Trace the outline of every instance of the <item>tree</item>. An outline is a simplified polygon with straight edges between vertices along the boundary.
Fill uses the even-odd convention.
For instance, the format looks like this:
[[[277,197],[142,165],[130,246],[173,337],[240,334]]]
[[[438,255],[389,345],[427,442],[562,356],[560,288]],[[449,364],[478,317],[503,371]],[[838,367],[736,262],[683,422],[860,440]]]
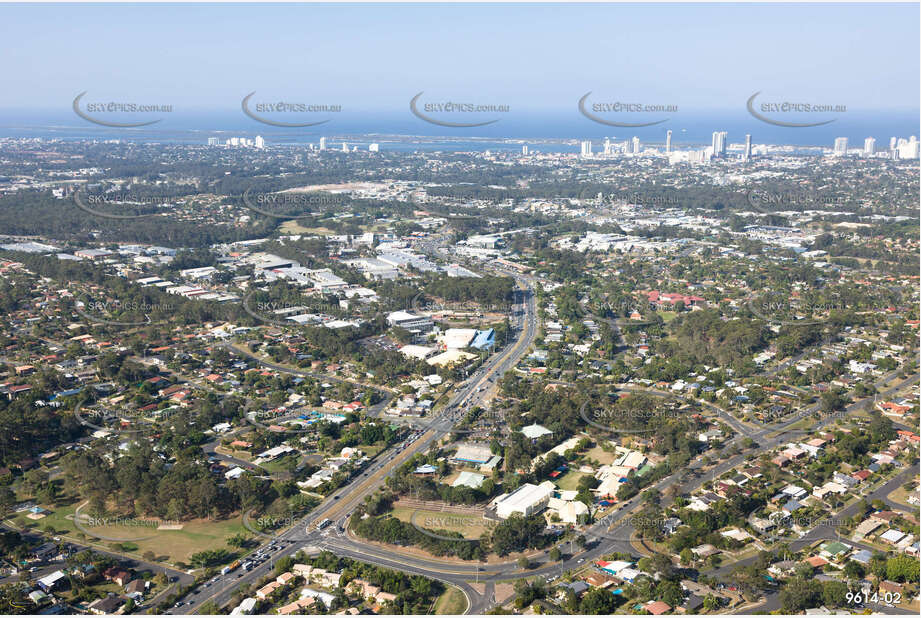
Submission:
[[[836,581],[827,581],[823,583],[822,594],[822,600],[824,605],[830,607],[846,605],[846,596],[849,590],[847,583]]]
[[[560,560],[562,556],[562,553],[558,547],[553,547],[549,553],[549,558],[555,562]]]
[[[794,577],[789,579],[780,594],[783,612],[786,613],[798,613],[807,608],[817,606],[821,599],[822,587],[820,583],[814,580],[808,580],[798,577]]]
[[[613,614],[617,607],[616,597],[606,590],[599,588],[593,588],[583,596],[579,608],[579,613],[587,615],[606,615]]]
[[[530,566],[530,562],[527,557],[523,556],[517,560],[518,567],[523,570],[527,570]]]
[[[889,580],[901,582],[910,582],[917,583],[919,580],[919,564],[918,560],[906,555],[900,555],[889,559],[886,563],[886,575]]]

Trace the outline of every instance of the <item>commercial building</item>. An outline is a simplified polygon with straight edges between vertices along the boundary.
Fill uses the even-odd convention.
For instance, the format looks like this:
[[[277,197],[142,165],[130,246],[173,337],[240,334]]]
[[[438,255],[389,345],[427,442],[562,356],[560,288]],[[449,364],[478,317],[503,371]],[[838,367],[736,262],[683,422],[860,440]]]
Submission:
[[[484,464],[490,461],[494,457],[489,446],[473,444],[461,444],[453,458],[453,461],[480,464]]]
[[[497,516],[504,520],[516,514],[527,517],[540,512],[547,507],[553,491],[547,487],[526,483],[511,493],[500,497],[495,503]]]
[[[434,323],[430,317],[417,315],[406,311],[401,310],[392,313],[387,316],[387,321],[390,326],[412,331],[428,332],[433,328]]]

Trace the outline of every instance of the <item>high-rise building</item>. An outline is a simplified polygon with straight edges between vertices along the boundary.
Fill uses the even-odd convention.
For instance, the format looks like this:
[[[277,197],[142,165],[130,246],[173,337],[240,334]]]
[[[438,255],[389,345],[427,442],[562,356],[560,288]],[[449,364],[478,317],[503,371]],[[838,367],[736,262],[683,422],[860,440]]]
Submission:
[[[371,143],[368,148],[369,152],[379,152],[380,148],[378,143]]]
[[[622,149],[623,153],[629,153],[631,152],[631,148],[630,144],[626,139],[623,143]]]
[[[717,131],[712,133],[712,142],[711,146],[714,157],[724,156],[726,152],[726,142],[728,135],[728,133],[724,131]]]
[[[611,154],[612,150],[612,146],[611,142],[609,138],[605,138],[605,140],[603,146],[603,154],[607,156]]]
[[[254,144],[255,148],[260,149],[264,149],[265,147],[265,141],[263,137],[258,135],[257,135],[254,140]]]
[[[834,144],[834,154],[839,156],[846,155],[848,147],[848,137],[840,137],[835,139]]]
[[[632,139],[632,152],[637,154],[640,153],[640,139],[636,136],[635,135]]]
[[[670,154],[671,150],[672,131],[668,130],[666,134],[666,139],[665,152]]]
[[[209,137],[206,143],[210,146],[215,146],[219,144],[219,139],[216,137]]]
[[[581,141],[581,156],[586,157],[592,157],[592,145],[591,141]]]
[[[345,142],[343,142],[342,147],[342,152],[346,152],[345,153],[349,152],[349,147],[347,143]]]
[[[897,145],[897,138],[893,136],[893,137],[890,138],[889,147],[889,151],[896,149]]]
[[[321,137],[319,141],[319,149],[322,150],[326,150],[327,146],[325,137]]]
[[[743,160],[747,161],[750,160],[752,152],[752,148],[751,135],[746,133],[745,138],[745,145],[743,155]]]
[[[875,154],[875,147],[876,141],[874,137],[869,137],[865,139],[864,146],[864,155],[871,155]]]
[[[919,150],[921,150],[921,144],[916,136],[911,136],[909,140],[899,139],[896,150],[898,160],[899,159],[919,159]]]
[[[529,154],[529,150],[527,145],[523,145],[522,148],[522,155],[527,155]]]

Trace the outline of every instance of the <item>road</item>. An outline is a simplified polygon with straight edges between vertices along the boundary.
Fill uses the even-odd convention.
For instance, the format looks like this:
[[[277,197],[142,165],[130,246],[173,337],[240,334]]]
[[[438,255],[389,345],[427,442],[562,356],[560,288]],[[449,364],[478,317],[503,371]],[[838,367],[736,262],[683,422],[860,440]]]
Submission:
[[[584,532],[590,542],[583,551],[571,551],[558,562],[551,562],[547,550],[530,557],[533,567],[526,572],[520,570],[515,563],[484,564],[441,561],[380,549],[350,538],[343,531],[347,518],[354,508],[383,484],[388,476],[406,460],[449,434],[454,422],[449,412],[456,408],[470,407],[479,403],[487,386],[517,363],[533,341],[537,329],[535,300],[529,279],[513,274],[524,291],[524,312],[522,326],[515,344],[489,358],[451,399],[440,416],[435,418],[415,441],[393,454],[384,453],[358,478],[333,494],[299,524],[267,541],[259,551],[266,553],[267,559],[247,573],[233,573],[216,579],[213,585],[189,596],[192,606],[181,608],[182,613],[192,612],[208,600],[224,606],[240,586],[247,586],[269,574],[276,559],[306,546],[330,550],[337,554],[404,571],[432,577],[459,587],[467,596],[469,605],[466,613],[484,613],[490,606],[492,593],[480,594],[467,583],[475,579],[486,583],[530,577],[551,577],[615,551],[636,554],[629,541],[634,529],[627,518],[640,501],[638,496],[626,502],[619,511]],[[689,493],[747,460],[790,440],[799,430],[783,431],[819,411],[821,405],[816,404],[791,418],[756,429],[727,417],[724,411],[714,407],[715,411],[739,433],[727,443],[727,447],[745,436],[752,439],[756,446],[741,454],[731,457],[704,471],[702,462],[693,461],[679,473],[672,474],[651,486],[664,494],[669,487],[676,486],[680,493]],[[884,396],[915,380],[918,376],[910,376],[879,393]],[[817,431],[840,416],[835,415],[820,419],[810,431]],[[328,518],[334,523],[321,531],[316,529],[316,522]],[[894,371],[878,380],[878,385],[894,379],[898,372]],[[845,413],[851,413],[863,406],[864,401],[849,405]],[[291,371],[278,365],[278,371]]]
[[[581,566],[612,552],[637,553],[630,542],[634,529],[627,516],[641,503],[638,496],[628,501],[616,513],[605,518],[604,522],[589,528],[583,533],[590,542],[585,551],[567,553],[560,562],[551,562],[547,550],[531,556],[532,568],[522,572],[515,562],[483,565],[443,561],[401,554],[396,559],[391,552],[375,548],[342,535],[330,533],[324,536],[324,542],[338,554],[348,551],[363,556],[364,561],[379,564],[400,564],[402,569],[413,572],[433,574],[460,587],[476,577],[483,582],[493,582],[531,577],[550,577]],[[791,433],[782,431],[819,410],[818,403],[790,419],[736,436],[727,445],[748,436],[757,444],[753,449],[730,458],[704,471],[700,471],[705,465],[693,460],[682,472],[665,478],[652,486],[664,494],[669,487],[677,485],[679,493],[687,494],[760,453],[774,448],[790,440]],[[917,376],[910,376],[880,393],[885,396],[917,380]],[[887,493],[900,482],[896,480],[870,494],[874,497]],[[818,421],[812,431],[817,431],[839,417],[829,416]],[[486,600],[474,592],[471,607],[485,607]],[[865,402],[855,402],[846,409],[847,413],[856,412]],[[893,372],[879,379],[881,383],[893,378],[898,372]],[[684,470],[691,471],[690,479]],[[800,430],[790,430],[799,434]]]
[[[516,295],[523,309],[523,317],[516,341],[488,358],[457,391],[445,407],[442,414],[432,419],[417,440],[393,453],[386,451],[380,454],[360,476],[332,494],[303,520],[289,529],[266,540],[254,554],[265,553],[266,559],[247,572],[235,572],[215,578],[208,586],[201,586],[186,597],[187,604],[173,610],[177,613],[192,613],[210,600],[220,606],[228,603],[236,590],[247,587],[270,573],[276,560],[305,546],[323,547],[329,540],[330,535],[336,533],[352,511],[383,484],[393,471],[416,453],[422,452],[449,434],[455,423],[451,410],[478,406],[491,385],[522,358],[537,336],[536,300],[530,279],[514,274],[516,281]],[[337,555],[349,555],[367,562],[370,555],[368,546],[354,543],[344,537],[335,548]],[[415,567],[402,558],[380,557],[381,564],[404,570],[413,569],[420,574],[441,578],[437,571],[423,565]],[[482,608],[474,590],[460,578],[445,576],[442,580],[461,587],[470,601],[469,613]],[[278,371],[297,374],[306,373],[258,360],[263,364]],[[331,519],[334,523],[321,532],[316,529],[316,524],[323,519]]]

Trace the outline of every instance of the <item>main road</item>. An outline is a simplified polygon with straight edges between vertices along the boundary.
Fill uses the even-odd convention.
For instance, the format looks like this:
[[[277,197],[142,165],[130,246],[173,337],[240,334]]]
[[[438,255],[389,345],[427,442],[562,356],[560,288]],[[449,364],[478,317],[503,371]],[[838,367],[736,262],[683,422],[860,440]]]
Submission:
[[[335,548],[330,535],[339,531],[352,511],[384,484],[393,471],[416,453],[423,452],[450,433],[455,424],[455,419],[464,416],[453,414],[457,410],[470,409],[480,403],[495,380],[518,363],[535,339],[537,332],[536,301],[530,278],[513,274],[516,280],[516,304],[520,304],[523,311],[521,324],[515,342],[489,357],[457,391],[438,416],[429,421],[418,438],[410,444],[380,453],[358,477],[332,494],[305,518],[287,530],[276,535],[263,535],[263,544],[252,553],[265,555],[266,559],[248,571],[237,571],[213,578],[186,596],[187,605],[177,608],[177,613],[192,613],[209,601],[221,607],[227,604],[238,590],[244,589],[271,573],[275,561],[306,546]],[[461,588],[468,597],[468,613],[479,609],[473,598],[476,593],[469,585],[455,577],[443,577],[424,566],[414,569],[401,557],[371,560],[367,545],[347,548],[335,547],[336,553],[451,582]],[[317,530],[317,523],[325,519],[335,522],[323,531]],[[297,374],[301,373],[280,365],[271,364],[273,370]]]

